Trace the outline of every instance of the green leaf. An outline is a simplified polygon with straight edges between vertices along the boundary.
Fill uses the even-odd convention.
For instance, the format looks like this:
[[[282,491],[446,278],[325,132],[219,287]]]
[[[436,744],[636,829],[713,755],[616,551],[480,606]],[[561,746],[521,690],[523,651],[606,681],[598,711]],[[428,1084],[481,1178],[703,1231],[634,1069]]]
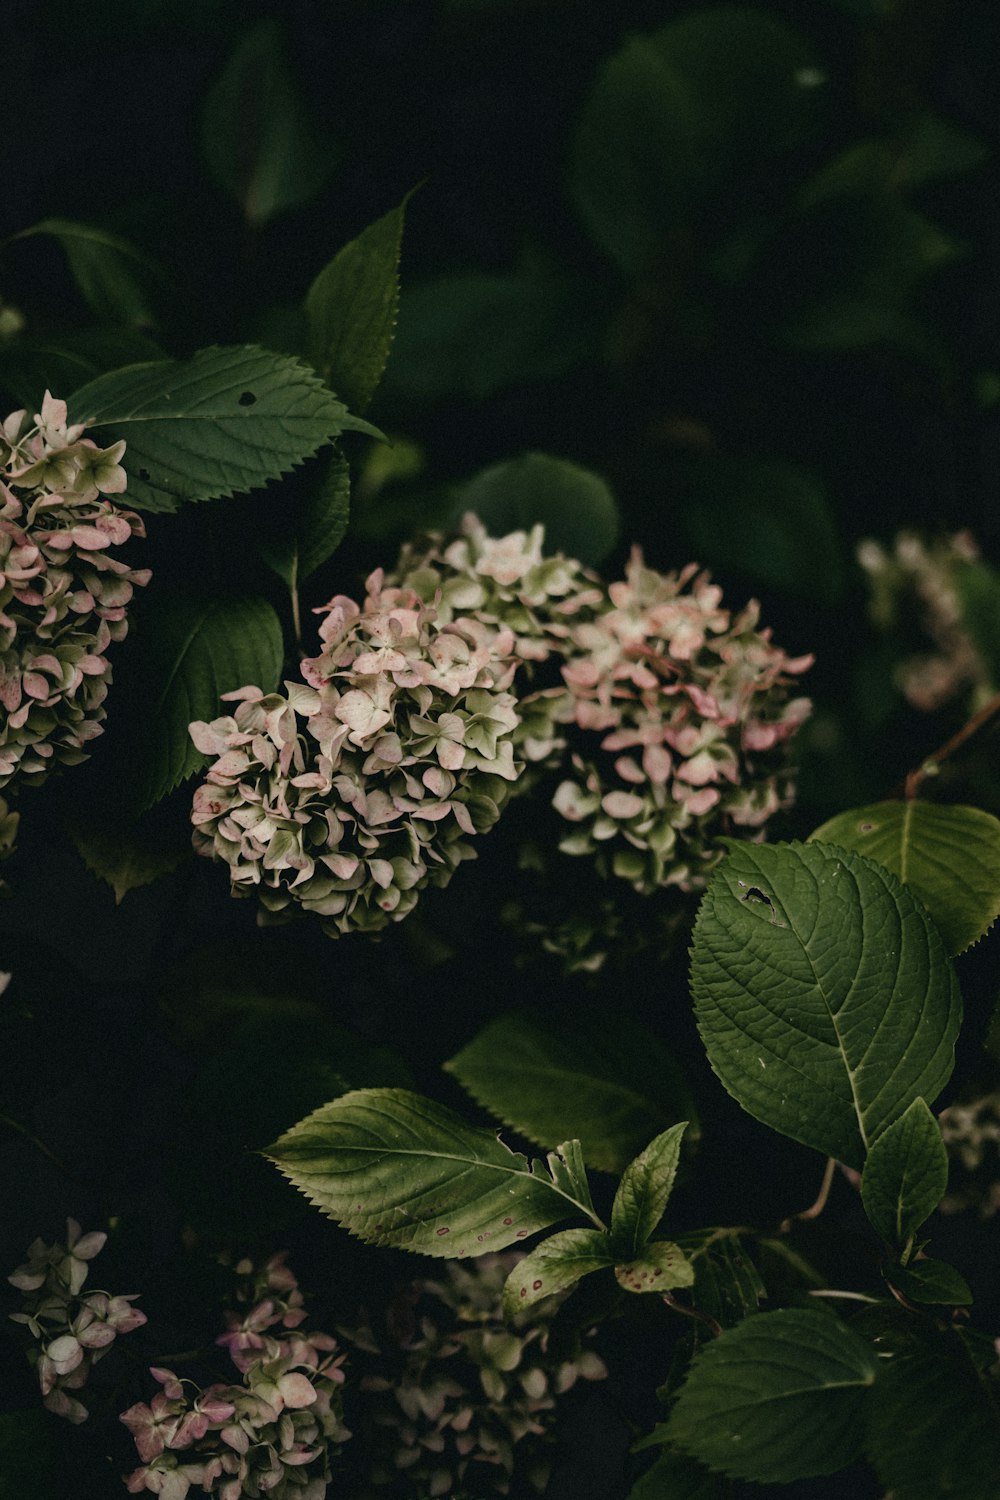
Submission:
[[[673,1186],[680,1157],[681,1141],[688,1122],[675,1125],[655,1138],[625,1170],[615,1196],[612,1210],[611,1231],[619,1255],[630,1258],[639,1254],[657,1228],[664,1214]]]
[[[295,588],[333,555],[346,533],[350,516],[351,483],[348,461],[334,451],[321,482],[310,487],[305,493],[292,496],[288,505],[268,507],[263,518],[264,533],[257,544],[267,564],[291,587]]]
[[[851,1463],[860,1453],[862,1438],[860,1423],[866,1394],[876,1380],[876,1358],[865,1342],[825,1311],[787,1309],[751,1317],[701,1348],[666,1426],[670,1439],[710,1468],[733,1477],[768,1483],[788,1483],[801,1478],[833,1473]]]
[[[600,476],[572,462],[541,453],[529,453],[524,456],[488,467],[463,485],[457,495],[456,520],[467,511],[473,511],[493,535],[503,535],[515,529],[528,529],[539,522],[545,526],[547,552],[562,552],[589,565],[597,564],[610,552],[618,538],[620,521],[617,504],[608,485]]]
[[[399,304],[399,264],[407,195],[400,205],[373,223],[334,256],[313,281],[305,300],[311,360],[328,385],[352,407],[363,412],[383,375],[393,339]]]
[[[228,711],[221,695],[252,683],[269,693],[278,685],[284,655],[281,625],[271,605],[265,599],[155,594],[144,602],[132,665],[134,670],[141,646],[142,711],[114,737],[114,762],[130,803],[142,809],[151,807],[206,762],[189,738],[188,725],[195,720],[211,720]]]
[[[678,1242],[694,1272],[692,1300],[695,1307],[723,1327],[733,1326],[758,1310],[768,1292],[751,1255],[747,1236],[738,1229],[722,1227],[691,1232],[678,1237]]]
[[[508,1321],[547,1297],[575,1285],[583,1276],[615,1265],[615,1255],[607,1234],[597,1229],[572,1229],[554,1234],[545,1240],[515,1266],[505,1282],[503,1294],[503,1313]]]
[[[728,1487],[720,1477],[707,1471],[686,1454],[668,1451],[660,1454],[650,1469],[643,1474],[629,1492],[627,1500],[719,1500]]]
[[[319,146],[310,128],[286,60],[282,28],[276,20],[262,20],[242,31],[236,47],[206,98],[203,122],[203,140],[206,159],[213,176],[238,202],[249,225],[258,228],[277,215],[310,199],[319,190],[334,164],[333,152]]]
[[[694,1269],[677,1243],[666,1241],[647,1242],[639,1254],[626,1263],[616,1264],[615,1274],[619,1284],[624,1290],[633,1293],[663,1292],[672,1288],[691,1286],[696,1278]]]
[[[966,1280],[957,1269],[947,1263],[931,1258],[911,1261],[907,1266],[887,1265],[881,1269],[887,1283],[899,1291],[912,1302],[924,1305],[953,1307],[970,1305],[974,1301]]]
[[[58,341],[17,339],[0,346],[0,385],[13,396],[17,404],[38,412],[46,388],[56,393],[76,390],[83,383],[106,371],[126,365],[162,358],[163,352],[153,339],[136,328],[110,328],[60,332]]]
[[[131,891],[149,884],[174,870],[191,855],[190,835],[185,821],[146,816],[136,819],[110,814],[107,807],[97,809],[78,807],[72,814],[67,830],[74,846],[89,870],[113,889],[117,905]]]
[[[913,1329],[906,1348],[884,1361],[868,1404],[867,1454],[882,1483],[896,1500],[993,1500],[1000,1466],[1000,1417],[995,1384],[978,1371],[961,1337],[953,1329],[939,1330],[926,1320],[909,1318]]]
[[[1000,680],[1000,571],[981,560],[967,562],[963,560],[956,563],[952,571],[952,580],[960,601],[961,623],[967,629],[984,664],[993,688]]]
[[[904,1249],[924,1222],[937,1207],[945,1193],[948,1177],[948,1156],[937,1121],[924,1100],[919,1098],[871,1144],[863,1172],[861,1186],[862,1201],[869,1220],[886,1243],[900,1250]]]
[[[546,1161],[552,1179],[557,1188],[580,1205],[592,1217],[596,1218],[580,1142],[576,1139],[571,1139],[559,1145],[556,1151],[547,1154]]]
[[[353,1092],[327,1104],[297,1124],[264,1153],[321,1210],[363,1240],[440,1257],[459,1258],[501,1249],[549,1226],[573,1211],[587,1211],[544,1176],[542,1168],[506,1147],[493,1132],[468,1125],[453,1112],[412,1092],[394,1089],[370,1089]]]
[[[104,374],[75,392],[68,403],[71,422],[86,422],[101,431],[104,441],[127,440],[128,502],[145,511],[173,511],[186,500],[205,500],[255,488],[287,472],[345,431],[354,430],[380,435],[369,424],[350,414],[307,367],[294,359],[248,346],[204,348],[191,359],[135,365]]]
[[[96,317],[107,322],[154,328],[157,321],[149,303],[146,288],[151,280],[163,278],[163,273],[156,263],[121,237],[97,227],[51,217],[11,237],[11,242],[38,236],[50,236],[58,242],[82,297]]]
[[[631,277],[653,270],[659,252],[713,206],[715,222],[729,199],[744,200],[758,180],[765,190],[775,162],[810,134],[823,78],[808,47],[793,31],[762,11],[729,5],[687,15],[646,36],[634,36],[605,64],[581,113],[570,183],[585,226],[599,246]]]
[[[938,805],[916,800],[872,804],[836,815],[813,833],[810,839],[854,849],[890,869],[918,898],[931,914],[950,955],[960,953],[983,937],[1000,912],[1000,820],[974,807]]]
[[[698,912],[692,950],[692,986],[698,1024],[713,1070],[745,1109],[768,1126],[861,1170],[869,1144],[919,1096],[933,1101],[950,1076],[961,1017],[961,1000],[954,972],[934,925],[909,890],[882,866],[854,852],[823,843],[758,846],[735,842],[711,880]]]
[[[445,1066],[477,1101],[512,1128],[543,1147],[553,1147],[567,1137],[579,1139],[587,1165],[602,1171],[621,1172],[651,1138],[691,1109],[690,1096],[672,1056],[654,1034],[619,1012],[610,1028],[604,1019],[595,1024],[579,1014],[559,1029],[517,1012],[493,1020]]]

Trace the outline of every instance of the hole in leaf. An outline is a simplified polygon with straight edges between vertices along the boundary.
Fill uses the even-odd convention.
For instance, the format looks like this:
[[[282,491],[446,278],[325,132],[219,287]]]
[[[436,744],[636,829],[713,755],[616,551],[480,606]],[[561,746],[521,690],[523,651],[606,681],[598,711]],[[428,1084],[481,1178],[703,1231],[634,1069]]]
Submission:
[[[863,822],[858,826],[861,833],[868,833],[874,831],[875,825],[870,822]]]
[[[250,391],[244,391],[239,398],[239,404],[244,407],[252,406],[256,401],[256,395]]]
[[[764,891],[754,886],[746,888],[744,895],[740,899],[745,903],[760,904],[768,907],[773,912],[774,908],[771,900]]]
[[[148,482],[151,480],[151,473],[144,467],[140,467],[137,471],[137,476],[141,481]]]

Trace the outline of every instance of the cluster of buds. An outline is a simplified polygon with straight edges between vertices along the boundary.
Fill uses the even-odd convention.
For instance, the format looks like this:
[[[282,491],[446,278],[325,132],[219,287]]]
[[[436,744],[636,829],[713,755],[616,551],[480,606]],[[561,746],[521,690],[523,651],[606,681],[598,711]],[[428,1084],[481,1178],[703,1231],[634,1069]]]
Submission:
[[[147,583],[150,571],[132,569],[110,551],[144,532],[140,517],[105,498],[125,491],[127,477],[120,463],[124,441],[104,450],[82,436],[83,426],[67,426],[67,408],[47,394],[31,424],[25,411],[14,412],[0,426],[0,788],[16,777],[25,784],[39,783],[55,763],[75,764],[86,758],[85,745],[100,733],[111,670],[105,653],[110,643],[127,633],[126,611],[135,585]]]
[[[507,1494],[516,1468],[518,1479],[539,1492],[545,1488],[550,1469],[548,1452],[556,1401],[580,1379],[604,1379],[607,1369],[596,1353],[586,1349],[570,1360],[550,1352],[550,1327],[543,1321],[509,1327],[501,1315],[501,1294],[504,1281],[521,1256],[509,1253],[479,1257],[474,1263],[445,1265],[445,1280],[414,1282],[392,1308],[388,1335],[380,1343],[369,1326],[343,1331],[367,1369],[359,1384],[368,1397],[365,1408],[370,1425],[366,1450],[368,1482],[380,1487],[406,1477],[414,1493],[422,1496],[457,1495],[467,1486],[477,1493]]]
[[[329,1334],[301,1329],[306,1314],[295,1277],[278,1254],[257,1272],[249,1261],[235,1267],[249,1288],[239,1309],[226,1314],[227,1331],[215,1341],[227,1349],[242,1378],[239,1382],[216,1382],[204,1389],[164,1368],[153,1367],[150,1372],[162,1388],[149,1403],[136,1403],[120,1417],[131,1433],[142,1463],[125,1481],[129,1493],[153,1492],[173,1500],[183,1500],[194,1487],[224,1500],[271,1495],[277,1500],[325,1500],[331,1475],[331,1457],[337,1444],[351,1436],[340,1420],[344,1354],[336,1355],[337,1341]]]
[[[48,1244],[37,1238],[28,1249],[28,1260],[8,1277],[9,1282],[25,1294],[25,1307],[9,1317],[27,1328],[34,1341],[27,1354],[37,1373],[45,1408],[77,1424],[88,1417],[87,1407],[69,1392],[83,1388],[93,1366],[105,1355],[118,1334],[129,1333],[147,1322],[145,1315],[131,1305],[138,1294],[112,1296],[105,1291],[82,1292],[91,1260],[101,1251],[108,1237],[102,1231],[82,1235],[79,1223],[68,1218],[66,1243]]]
[[[281,920],[301,909],[319,914],[329,934],[378,930],[408,914],[425,886],[446,884],[461,860],[475,856],[467,839],[493,826],[520,768],[514,758],[513,733],[518,723],[515,697],[508,691],[515,669],[513,631],[453,612],[444,621],[410,589],[386,586],[381,571],[369,577],[364,607],[341,595],[321,609],[321,653],[302,662],[303,682],[285,682],[286,694],[264,695],[252,687],[227,696],[239,704],[232,715],[189,727],[196,748],[215,758],[195,796],[192,815],[195,850],[228,863],[234,895],[257,894],[263,920]]]
[[[940,1206],[942,1213],[955,1213],[974,1208],[984,1220],[1000,1211],[1000,1093],[992,1093],[965,1103],[957,1103],[946,1108],[939,1116],[943,1139],[948,1151],[951,1165],[949,1188]]]
[[[899,532],[890,551],[873,539],[865,539],[858,548],[858,560],[869,581],[871,617],[880,628],[913,637],[917,648],[904,656],[895,669],[895,682],[908,702],[919,711],[931,712],[958,697],[970,697],[973,709],[982,705],[995,689],[989,671],[967,628],[959,581],[961,570],[979,563],[979,550],[968,531],[928,542],[912,532]]]
[[[535,706],[549,716],[549,733],[538,735],[538,754],[562,750],[565,775],[556,789],[552,806],[574,828],[559,843],[563,853],[594,856],[601,872],[624,878],[642,895],[673,884],[685,890],[701,889],[720,854],[717,836],[742,828],[756,832],[791,799],[792,781],[785,759],[786,743],[811,710],[808,698],[788,696],[793,680],[811,664],[812,656],[789,658],[757,625],[760,611],[754,601],[735,616],[721,605],[721,590],[695,565],[664,575],[646,567],[639,551],[634,550],[624,580],[610,585],[608,609],[573,626],[564,645],[563,686],[535,695]]]

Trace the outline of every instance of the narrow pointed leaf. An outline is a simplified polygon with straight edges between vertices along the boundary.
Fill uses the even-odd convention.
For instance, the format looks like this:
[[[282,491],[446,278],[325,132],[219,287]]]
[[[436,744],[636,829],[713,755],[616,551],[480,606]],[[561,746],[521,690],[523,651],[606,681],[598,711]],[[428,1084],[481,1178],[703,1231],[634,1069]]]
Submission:
[[[313,281],[305,300],[311,361],[328,385],[356,410],[364,410],[380,381],[392,343],[398,311],[400,250],[408,195],[398,206],[377,220],[335,255]]]
[[[593,1213],[593,1205],[590,1187],[585,1168],[580,1142],[574,1139],[561,1144],[556,1151],[547,1154],[546,1161],[553,1180],[562,1191]]]
[[[692,949],[692,985],[699,1028],[714,1071],[745,1109],[768,1126],[860,1170],[870,1143],[919,1096],[933,1101],[951,1074],[962,1009],[957,980],[936,928],[911,892],[888,869],[856,853],[818,842],[764,846],[736,842],[714,875],[699,909]]]
[[[666,1428],[668,1438],[712,1469],[732,1477],[767,1483],[788,1483],[798,1479],[833,1473],[851,1463],[861,1453],[864,1401],[876,1377],[876,1357],[867,1344],[827,1312],[809,1309],[787,1309],[750,1317],[702,1348],[681,1391]]]
[[[267,532],[258,543],[263,558],[290,587],[297,587],[334,554],[347,531],[350,513],[350,470],[346,459],[334,451],[323,479],[305,494],[293,496],[289,507],[270,507],[264,521]]]
[[[74,393],[68,403],[71,422],[88,422],[102,441],[127,440],[128,503],[147,511],[172,511],[185,501],[204,500],[251,490],[286,473],[347,429],[378,435],[375,428],[349,413],[308,367],[296,360],[249,345],[205,348],[187,361],[160,361],[130,366],[101,375]]]
[[[953,805],[945,806],[914,800],[874,804],[839,814],[814,832],[810,838],[854,849],[887,867],[914,892],[933,918],[950,955],[960,953],[980,939],[1000,914],[1000,819],[975,807]]]
[[[85,302],[99,320],[153,329],[157,325],[148,294],[149,283],[163,280],[163,272],[152,260],[123,238],[99,227],[51,217],[12,237],[12,241],[38,236],[49,236],[55,239],[65,255],[69,269]]]
[[[681,1141],[688,1122],[682,1122],[656,1137],[625,1170],[615,1196],[612,1211],[612,1233],[616,1247],[623,1256],[633,1257],[642,1249],[660,1223],[672,1190],[680,1157]]]
[[[885,1241],[896,1249],[902,1249],[939,1204],[946,1190],[948,1177],[948,1157],[938,1122],[922,1098],[917,1100],[872,1143],[864,1168],[861,1185],[862,1202],[870,1222]]]
[[[607,1234],[597,1229],[571,1229],[554,1234],[540,1244],[513,1269],[505,1284],[503,1294],[504,1317],[509,1320],[544,1298],[573,1286],[584,1276],[615,1265],[615,1257]]]
[[[668,1241],[656,1241],[645,1244],[640,1254],[627,1263],[617,1264],[615,1268],[616,1278],[623,1289],[633,1293],[662,1292],[677,1287],[691,1286],[695,1279],[695,1270],[678,1244]]]
[[[263,1153],[322,1211],[363,1240],[439,1257],[458,1258],[499,1250],[581,1209],[544,1175],[544,1168],[506,1147],[492,1131],[470,1126],[450,1110],[408,1090],[366,1089],[345,1094],[306,1117]]]

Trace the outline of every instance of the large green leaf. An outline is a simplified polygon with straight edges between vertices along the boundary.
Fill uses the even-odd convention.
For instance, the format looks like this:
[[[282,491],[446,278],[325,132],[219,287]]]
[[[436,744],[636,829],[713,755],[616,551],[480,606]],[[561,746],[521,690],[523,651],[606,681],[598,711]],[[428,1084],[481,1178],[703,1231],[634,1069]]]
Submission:
[[[281,508],[269,506],[262,519],[263,533],[258,544],[265,560],[293,590],[333,555],[346,533],[349,521],[351,489],[349,465],[341,454],[333,452],[323,478],[303,492],[292,495],[288,505]]]
[[[659,1455],[651,1468],[644,1473],[629,1492],[627,1500],[719,1500],[729,1489],[727,1482],[719,1476],[706,1470],[685,1454],[668,1451]]]
[[[760,846],[734,842],[709,884],[697,917],[692,952],[692,984],[698,1025],[714,1071],[743,1107],[766,1125],[861,1170],[869,1144],[919,1096],[933,1101],[951,1075],[962,1004],[954,972],[934,925],[914,896],[889,870],[859,854],[825,843]]]
[[[907,1265],[883,1265],[882,1274],[887,1283],[901,1293],[910,1301],[925,1306],[950,1307],[969,1306],[973,1300],[971,1291],[965,1279],[957,1269],[946,1262],[931,1258],[915,1259]]]
[[[492,1131],[470,1126],[452,1111],[414,1093],[396,1089],[364,1089],[332,1101],[298,1123],[264,1153],[321,1210],[363,1240],[440,1257],[459,1258],[501,1249],[555,1223],[572,1212],[588,1214],[587,1206],[565,1193],[540,1166],[506,1147]]]
[[[913,799],[904,801],[878,803],[838,814],[812,833],[811,839],[854,849],[885,866],[909,886],[930,913],[950,954],[958,954],[980,939],[1000,914],[1000,820],[975,807],[938,805]]]
[[[601,1230],[580,1228],[562,1231],[547,1238],[514,1267],[503,1288],[503,1315],[509,1320],[545,1298],[575,1285],[583,1276],[614,1266],[616,1258],[608,1235]]]
[[[801,1478],[833,1473],[851,1463],[860,1454],[863,1438],[860,1420],[869,1388],[876,1382],[876,1358],[867,1344],[828,1313],[811,1309],[788,1309],[752,1316],[701,1348],[665,1428],[669,1439],[712,1469],[733,1477],[768,1483],[788,1483]]]
[[[203,139],[207,163],[217,181],[236,199],[248,223],[257,228],[285,210],[306,201],[318,191],[334,164],[333,153],[315,140],[287,63],[280,23],[267,18],[242,30],[237,45],[205,100]]]
[[[204,764],[204,758],[189,739],[188,726],[193,720],[211,720],[231,709],[220,701],[222,694],[253,683],[266,693],[276,689],[284,659],[281,625],[271,605],[265,599],[155,594],[145,603],[130,664],[133,672],[141,668],[142,711],[115,734],[112,759],[116,774],[124,781],[122,796],[134,807],[149,808]]]
[[[939,1125],[924,1100],[919,1098],[871,1144],[863,1172],[861,1186],[862,1201],[869,1220],[886,1243],[899,1250],[904,1249],[923,1223],[937,1207],[945,1193],[948,1177],[948,1156]]]
[[[249,346],[204,348],[188,361],[164,361],[130,366],[100,376],[75,392],[68,402],[71,421],[92,424],[104,441],[127,440],[128,501],[140,509],[169,512],[186,500],[205,500],[255,488],[285,473],[347,429],[377,434],[369,424],[351,415],[309,368],[294,359]]]
[[[518,1132],[548,1149],[569,1138],[578,1138],[589,1166],[609,1172],[621,1172],[645,1144],[680,1116],[691,1114],[691,1097],[669,1052],[655,1035],[619,1012],[610,1027],[604,1017],[598,1025],[579,1014],[559,1029],[517,1012],[492,1020],[477,1037],[445,1065],[477,1101]]]
[[[399,206],[382,216],[336,254],[313,281],[305,300],[311,360],[328,385],[357,411],[366,408],[383,374],[393,339],[399,303],[399,262],[407,196]]]
[[[39,236],[50,236],[56,240],[65,255],[71,273],[85,302],[97,318],[108,322],[152,328],[157,325],[147,292],[149,282],[163,279],[163,272],[154,262],[123,238],[98,227],[51,217],[12,237],[16,240]]]
[[[616,501],[604,478],[570,461],[541,453],[530,453],[486,468],[462,486],[457,497],[456,518],[471,509],[494,535],[503,535],[515,529],[528,529],[537,522],[545,525],[547,552],[560,551],[587,564],[597,564],[610,552],[618,537],[620,520]]]
[[[616,1250],[622,1259],[631,1259],[639,1254],[657,1228],[664,1214],[673,1186],[680,1157],[681,1141],[688,1122],[682,1122],[656,1137],[625,1170],[616,1193],[612,1209],[611,1228]]]

